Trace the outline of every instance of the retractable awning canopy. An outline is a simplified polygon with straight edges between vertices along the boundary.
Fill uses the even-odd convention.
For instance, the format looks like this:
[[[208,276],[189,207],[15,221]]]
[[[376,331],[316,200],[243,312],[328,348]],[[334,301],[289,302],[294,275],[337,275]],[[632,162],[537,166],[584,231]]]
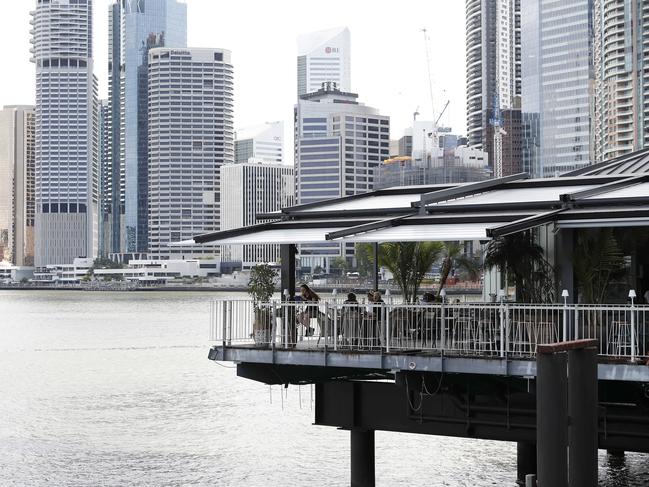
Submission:
[[[649,164],[646,173],[596,175],[576,173],[566,177],[530,180],[523,174],[474,183],[390,188],[360,195],[284,208],[278,213],[265,215],[261,218],[279,220],[243,228],[195,236],[193,243],[232,244],[306,244],[355,242],[444,241],[486,240],[552,223],[557,228],[577,228],[607,226],[649,226]],[[649,151],[643,151],[643,156],[649,162]],[[607,171],[614,171],[609,163]]]

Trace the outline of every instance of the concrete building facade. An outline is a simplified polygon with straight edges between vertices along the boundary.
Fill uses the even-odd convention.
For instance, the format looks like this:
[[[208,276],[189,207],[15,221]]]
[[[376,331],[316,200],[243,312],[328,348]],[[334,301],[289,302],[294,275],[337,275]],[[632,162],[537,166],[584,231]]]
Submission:
[[[350,33],[347,27],[342,27],[305,34],[298,37],[297,77],[297,88],[298,96],[318,91],[325,82],[335,82],[342,92],[351,92],[351,50]]]
[[[98,140],[97,81],[93,74],[92,39],[92,0],[38,0],[32,15],[32,60],[36,67],[35,168],[35,266],[71,263],[75,257],[96,257],[98,246]]]
[[[283,160],[284,126],[283,121],[276,121],[250,127],[243,128],[236,131],[235,150],[235,163],[247,163],[250,159],[261,160],[271,163],[281,164]]]
[[[20,266],[34,266],[35,175],[35,111],[33,106],[5,106],[0,112],[0,261],[4,261]]]
[[[372,191],[375,167],[389,157],[390,135],[390,120],[388,116],[380,115],[379,110],[357,102],[358,95],[341,91],[332,83],[326,83],[319,91],[301,96],[295,108],[295,158],[296,202],[302,204]],[[316,246],[301,246],[301,255],[340,255],[340,246],[335,243]]]
[[[148,170],[149,184],[149,257],[154,258],[185,258],[218,254],[218,247],[195,248],[191,246],[169,247],[169,244],[191,239],[193,235],[220,230],[220,166],[234,162],[233,95],[233,70],[230,51],[219,49],[197,48],[178,49],[170,48],[154,48],[149,51],[149,166]]]
[[[221,166],[221,229],[225,230],[258,224],[257,215],[274,212],[294,204],[294,168],[283,164],[268,163],[262,159],[252,159],[247,162]],[[224,246],[222,260],[227,261],[240,261],[244,270],[258,263],[279,262],[279,245],[261,245],[234,245]]]

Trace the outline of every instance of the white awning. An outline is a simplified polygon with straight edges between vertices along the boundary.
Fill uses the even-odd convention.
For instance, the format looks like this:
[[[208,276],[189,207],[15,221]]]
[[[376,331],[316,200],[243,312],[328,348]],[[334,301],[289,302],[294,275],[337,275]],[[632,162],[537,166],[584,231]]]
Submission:
[[[556,223],[559,228],[590,228],[613,227],[644,227],[649,226],[649,218],[645,217],[631,217],[627,218],[609,218],[562,220]]]
[[[345,237],[339,240],[354,242],[383,242],[416,241],[458,241],[489,240],[486,233],[486,228],[495,227],[504,224],[508,222],[489,222],[487,223],[426,224],[404,224],[382,228],[358,234]]]
[[[327,227],[325,228],[295,228],[273,229],[262,230],[210,242],[210,244],[219,244],[223,245],[234,244],[296,244],[319,243],[328,242],[324,235],[341,229],[341,227]]]
[[[549,186],[545,187],[539,182],[539,187],[509,188],[492,190],[443,201],[429,205],[429,207],[442,206],[480,205],[491,204],[519,204],[523,205],[526,203],[560,201],[560,195],[590,189],[596,185],[566,186]]]

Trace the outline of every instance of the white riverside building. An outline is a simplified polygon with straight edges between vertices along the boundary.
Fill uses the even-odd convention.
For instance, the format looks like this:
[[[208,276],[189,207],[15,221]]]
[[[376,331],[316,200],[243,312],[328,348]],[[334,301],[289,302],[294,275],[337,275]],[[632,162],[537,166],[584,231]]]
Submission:
[[[220,230],[220,196],[219,169],[222,165],[234,162],[233,97],[233,70],[230,51],[210,48],[190,48],[184,49],[156,48],[149,51],[149,232],[149,258],[176,259],[218,255],[220,247],[170,247],[169,244],[191,239],[194,235]]]
[[[257,214],[274,212],[294,204],[294,167],[271,163],[261,160],[252,159],[248,162],[221,166],[221,229],[225,230],[254,225],[257,221]],[[223,247],[222,261],[240,261],[244,270],[258,263],[279,262],[279,245],[231,245]]]
[[[0,261],[5,261],[20,266],[33,266],[34,258],[34,205],[35,135],[34,131],[35,115],[34,106],[5,106],[0,112]]]
[[[361,104],[357,101],[358,95],[339,91],[333,83],[326,83],[319,91],[301,96],[295,108],[295,152],[296,204],[304,204],[372,191],[374,172],[381,162],[389,157],[390,133],[390,120],[388,116],[380,115],[378,109]],[[319,262],[327,263],[321,258],[339,256],[341,251],[340,244],[302,245],[300,252],[302,257],[320,257]],[[345,255],[353,256],[353,248],[348,248]]]
[[[351,91],[351,51],[350,32],[346,27],[342,27],[303,34],[298,37],[297,77],[297,90],[298,96],[313,92],[318,91],[324,82],[335,82],[341,91],[347,92]]]
[[[240,129],[236,130],[235,151],[235,163],[247,163],[250,159],[261,160],[271,163],[281,164],[283,160],[284,124],[282,121],[276,121]]]
[[[75,257],[96,257],[98,244],[98,140],[97,81],[93,74],[92,41],[92,0],[38,0],[32,15],[32,60],[36,67],[35,176],[35,266],[71,263]]]

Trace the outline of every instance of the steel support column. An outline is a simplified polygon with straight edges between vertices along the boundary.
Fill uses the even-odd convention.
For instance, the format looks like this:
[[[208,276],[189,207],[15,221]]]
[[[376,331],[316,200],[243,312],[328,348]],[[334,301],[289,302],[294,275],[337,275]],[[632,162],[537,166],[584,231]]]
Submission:
[[[526,474],[536,474],[537,470],[537,459],[536,444],[524,442],[517,442],[517,484],[521,486],[525,485]]]
[[[296,276],[295,268],[296,246],[293,244],[282,244],[280,247],[281,271],[281,284],[282,300],[286,299],[283,293],[287,289],[289,300],[293,300],[295,289],[295,274]]]
[[[537,386],[536,393],[537,415],[537,452],[538,484],[543,486],[568,487],[567,442],[567,355],[563,353],[539,353],[537,357]]]
[[[375,434],[374,430],[367,430],[356,428],[350,429],[351,445],[351,487],[375,487]]]
[[[374,280],[373,289],[378,291],[379,287],[379,243],[374,241],[373,245],[374,257],[373,276]]]
[[[568,407],[570,420],[569,433],[569,485],[574,486],[598,485],[598,412],[597,351],[594,347],[585,349],[569,350],[568,355],[569,388],[568,399]]]

